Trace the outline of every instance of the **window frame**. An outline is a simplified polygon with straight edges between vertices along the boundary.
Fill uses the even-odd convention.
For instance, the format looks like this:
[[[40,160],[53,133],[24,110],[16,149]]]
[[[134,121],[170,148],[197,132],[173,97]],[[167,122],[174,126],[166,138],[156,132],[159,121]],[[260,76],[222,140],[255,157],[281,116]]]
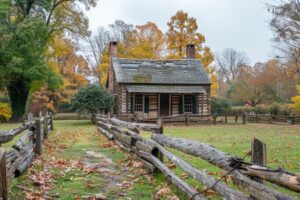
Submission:
[[[143,112],[143,95],[141,94],[136,94],[135,97],[134,102],[134,106],[133,104],[134,108],[134,112]]]
[[[183,112],[186,113],[193,113],[193,95],[184,95],[184,99]]]

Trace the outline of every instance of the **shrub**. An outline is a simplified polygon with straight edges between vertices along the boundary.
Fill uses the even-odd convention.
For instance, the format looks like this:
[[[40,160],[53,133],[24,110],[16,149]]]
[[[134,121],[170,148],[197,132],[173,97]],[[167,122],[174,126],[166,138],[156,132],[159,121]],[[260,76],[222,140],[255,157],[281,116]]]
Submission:
[[[235,115],[239,115],[244,113],[244,107],[242,106],[233,106],[232,108],[231,106],[230,114]]]
[[[255,109],[254,108],[256,114],[269,114],[270,112],[270,106],[262,104],[260,104],[256,106]]]
[[[215,114],[221,115],[229,112],[231,108],[231,106],[230,102],[226,99],[221,99],[214,97],[212,97],[211,103],[212,109],[212,113]]]
[[[77,94],[75,94],[71,101],[72,110],[73,109],[79,111],[87,111],[90,113],[94,114],[98,112],[111,110],[110,109],[114,106],[114,97],[108,94],[106,90],[102,87],[98,85],[90,85],[83,88],[81,88]]]
[[[6,122],[11,118],[12,114],[12,112],[9,104],[7,103],[0,103],[0,122],[3,123],[1,122]]]
[[[271,103],[270,109],[270,113],[273,115],[290,115],[290,114],[292,111],[289,105],[288,104],[284,104],[274,103],[272,105]]]

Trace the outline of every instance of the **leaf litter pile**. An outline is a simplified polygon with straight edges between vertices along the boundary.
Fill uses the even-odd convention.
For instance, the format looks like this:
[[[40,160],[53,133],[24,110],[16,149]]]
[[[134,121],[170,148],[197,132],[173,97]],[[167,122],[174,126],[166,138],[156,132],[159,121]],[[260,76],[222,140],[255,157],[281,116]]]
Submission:
[[[57,131],[51,133],[48,139],[44,141],[43,151],[42,156],[37,157],[27,172],[19,178],[13,179],[9,195],[10,199],[26,199],[30,200],[55,199],[86,199],[90,200],[99,199],[124,199],[128,200],[135,199],[157,199],[177,200],[179,199],[174,193],[171,186],[165,182],[154,179],[148,171],[143,168],[143,163],[136,161],[132,156],[121,151],[119,147],[95,131],[94,128],[70,130],[57,128]]]

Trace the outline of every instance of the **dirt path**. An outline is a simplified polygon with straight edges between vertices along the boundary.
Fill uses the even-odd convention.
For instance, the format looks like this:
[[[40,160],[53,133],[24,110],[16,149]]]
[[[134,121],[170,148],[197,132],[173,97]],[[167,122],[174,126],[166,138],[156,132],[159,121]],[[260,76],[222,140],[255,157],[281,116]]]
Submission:
[[[133,199],[176,199],[164,182],[164,178],[158,175],[155,179],[142,167],[142,163],[136,161],[129,155],[124,153],[113,143],[106,140],[102,135],[97,132],[95,127],[87,121],[57,121],[55,124],[55,131],[51,133],[44,145],[45,147],[42,156],[38,157],[28,172],[19,178],[13,180],[10,186],[10,191],[9,195],[10,199],[90,199],[124,199],[128,200]]]

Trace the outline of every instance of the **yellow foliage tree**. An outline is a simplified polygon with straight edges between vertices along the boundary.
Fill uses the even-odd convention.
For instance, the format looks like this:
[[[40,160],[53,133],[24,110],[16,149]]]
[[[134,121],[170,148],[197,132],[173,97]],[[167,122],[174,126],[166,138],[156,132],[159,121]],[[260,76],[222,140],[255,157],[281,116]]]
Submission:
[[[292,107],[296,109],[296,113],[300,113],[300,85],[297,85],[297,95],[290,100],[293,102]]]
[[[196,58],[201,60],[208,74],[210,74],[212,83],[211,88],[211,93],[214,97],[217,93],[218,86],[217,79],[215,72],[215,68],[212,64],[214,60],[214,57],[209,47],[204,46],[205,40],[205,36],[198,32],[198,27],[196,19],[187,15],[189,14],[182,11],[178,11],[175,15],[171,17],[171,19],[168,23],[169,28],[167,34],[167,47],[169,51],[168,58],[177,59],[181,59],[186,57],[186,46],[189,44],[194,44],[196,48]]]
[[[85,60],[81,55],[77,55],[75,46],[72,41],[56,35],[48,41],[49,47],[46,53],[48,66],[57,74],[61,76],[63,80],[63,84],[57,89],[52,89],[45,86],[40,90],[33,93],[33,100],[31,108],[31,111],[39,110],[39,109],[55,111],[60,103],[68,103],[72,95],[76,93],[78,88],[86,84],[87,80],[85,75],[88,70],[87,62]]]

